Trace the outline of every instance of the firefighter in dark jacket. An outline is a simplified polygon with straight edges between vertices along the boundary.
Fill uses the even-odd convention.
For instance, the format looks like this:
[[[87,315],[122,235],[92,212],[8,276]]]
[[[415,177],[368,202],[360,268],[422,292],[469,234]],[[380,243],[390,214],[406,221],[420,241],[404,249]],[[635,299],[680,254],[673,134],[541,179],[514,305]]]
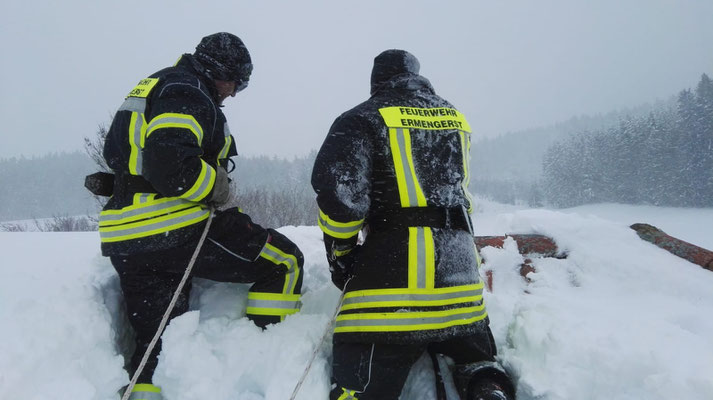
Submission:
[[[247,49],[237,36],[227,33],[217,33],[203,38],[193,54],[184,54],[173,67],[165,68],[142,80],[130,92],[114,117],[105,141],[104,158],[115,175],[113,194],[100,215],[99,224],[102,252],[109,257],[119,275],[129,320],[136,333],[136,350],[131,360],[131,374],[135,371],[162,318],[196,248],[212,207],[220,207],[228,200],[230,188],[227,168],[231,157],[237,155],[235,143],[221,108],[223,100],[246,88],[252,69],[251,59]],[[248,296],[247,317],[261,327],[278,322],[299,310],[302,279],[303,256],[296,245],[277,231],[263,228],[236,207],[216,212],[205,241],[194,266],[192,276],[226,282],[253,283]],[[154,350],[135,387],[131,398],[158,398],[160,389],[151,384],[160,348],[159,344]],[[191,285],[188,281],[171,317],[187,312]]]
[[[335,120],[317,156],[312,175],[312,184],[317,196],[319,219],[334,284],[346,292],[334,328],[333,351],[333,388],[330,399],[397,399],[412,365],[425,351],[452,356],[456,366],[454,375],[463,399],[508,399],[512,391],[507,375],[494,362],[496,351],[483,299],[483,284],[478,273],[479,256],[474,243],[470,218],[472,204],[467,187],[471,130],[464,116],[449,103],[437,95],[427,79],[419,75],[419,61],[411,54],[402,50],[387,50],[376,57],[371,77],[371,97]],[[473,375],[478,362],[489,364],[488,374]],[[360,230],[366,238],[358,244]],[[484,378],[494,374],[498,379]]]

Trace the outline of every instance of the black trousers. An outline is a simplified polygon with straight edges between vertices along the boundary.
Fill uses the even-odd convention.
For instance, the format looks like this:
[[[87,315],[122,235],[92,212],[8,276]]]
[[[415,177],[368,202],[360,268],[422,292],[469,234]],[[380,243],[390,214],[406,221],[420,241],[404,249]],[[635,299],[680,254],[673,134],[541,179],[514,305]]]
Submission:
[[[250,293],[285,294],[300,295],[302,281],[303,256],[298,247],[286,237],[275,230],[262,228],[236,209],[216,213],[206,239],[194,265],[191,276],[223,282],[252,283]],[[129,372],[133,375],[155,333],[198,243],[196,239],[171,249],[127,256],[112,256],[111,261],[119,276],[129,321],[136,334],[136,349],[131,359]],[[161,345],[159,340],[139,378],[139,383],[150,383],[158,361]],[[179,316],[188,310],[191,285],[190,278],[182,290],[170,317]],[[283,316],[257,313],[247,315],[259,326],[279,322]],[[267,240],[275,253],[275,249],[293,262],[289,263],[259,256]]]
[[[396,400],[400,395],[411,368],[426,350],[446,355],[452,358],[458,366],[481,361],[494,361],[496,349],[490,328],[486,326],[484,330],[471,336],[460,337],[434,343],[414,345],[405,345],[370,343],[334,343],[333,350],[332,380],[337,386],[330,392],[330,400],[356,399],[361,400]]]

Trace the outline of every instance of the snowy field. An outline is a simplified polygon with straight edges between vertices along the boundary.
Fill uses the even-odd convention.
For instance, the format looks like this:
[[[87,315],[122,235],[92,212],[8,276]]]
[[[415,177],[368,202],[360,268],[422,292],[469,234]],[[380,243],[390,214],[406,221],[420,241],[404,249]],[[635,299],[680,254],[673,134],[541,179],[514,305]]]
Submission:
[[[493,270],[494,284],[486,299],[502,362],[516,378],[519,400],[713,399],[713,273],[643,241],[627,226],[635,222],[651,223],[671,235],[713,250],[713,209],[694,210],[603,204],[556,211],[520,209],[481,201],[475,219],[477,235],[498,235],[506,233],[537,233],[551,236],[568,255],[567,259],[534,258],[536,271],[528,285],[518,274],[523,259],[511,239],[503,249],[483,248],[484,270]],[[117,390],[130,380],[122,366],[129,337],[121,307],[118,279],[108,260],[99,255],[97,233],[25,233],[0,233],[0,399],[47,400],[118,399]],[[306,256],[305,302],[302,311],[263,333],[244,318],[247,286],[197,281],[191,301],[191,311],[172,321],[164,335],[164,346],[155,378],[168,400],[287,400],[334,311],[339,294],[330,282],[318,227],[284,227],[279,230],[297,242]],[[326,400],[329,386],[330,343],[325,343],[297,399]],[[402,399],[431,399],[435,396],[430,367],[424,358],[414,368]]]

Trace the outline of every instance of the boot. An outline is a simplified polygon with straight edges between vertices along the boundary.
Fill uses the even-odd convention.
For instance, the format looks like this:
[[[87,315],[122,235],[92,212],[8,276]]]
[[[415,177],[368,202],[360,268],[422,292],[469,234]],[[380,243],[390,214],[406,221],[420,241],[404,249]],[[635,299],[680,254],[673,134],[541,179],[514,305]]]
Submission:
[[[515,400],[515,388],[508,374],[498,363],[490,361],[483,361],[475,363],[457,366],[454,372],[455,383],[460,395],[463,400]]]
[[[508,396],[506,390],[499,384],[493,381],[483,380],[472,382],[468,391],[468,395],[467,400],[512,400],[512,398]]]

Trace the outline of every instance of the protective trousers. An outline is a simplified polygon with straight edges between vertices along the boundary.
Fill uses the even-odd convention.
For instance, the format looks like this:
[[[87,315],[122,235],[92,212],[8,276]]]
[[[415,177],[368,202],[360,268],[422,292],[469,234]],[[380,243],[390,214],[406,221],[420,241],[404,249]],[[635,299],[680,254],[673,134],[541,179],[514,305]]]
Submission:
[[[285,316],[299,311],[302,280],[303,256],[298,247],[285,236],[272,229],[265,229],[251,221],[249,217],[235,209],[216,213],[205,241],[194,265],[191,276],[223,282],[252,283],[248,297],[247,316],[261,327],[281,321]],[[111,261],[119,276],[126,306],[127,316],[136,336],[136,349],[130,361],[130,374],[134,373],[155,333],[196,247],[198,238],[171,249],[149,253],[111,257]],[[137,382],[151,383],[161,348],[161,341],[159,340]],[[179,316],[188,310],[191,285],[190,278],[182,291],[170,317]]]
[[[330,393],[330,400],[398,400],[412,366],[426,350],[446,355],[452,358],[458,366],[486,360],[493,361],[496,354],[496,347],[489,327],[485,326],[481,332],[471,335],[428,344],[409,345],[372,343],[334,343],[333,348],[333,365],[332,378],[336,385]]]

